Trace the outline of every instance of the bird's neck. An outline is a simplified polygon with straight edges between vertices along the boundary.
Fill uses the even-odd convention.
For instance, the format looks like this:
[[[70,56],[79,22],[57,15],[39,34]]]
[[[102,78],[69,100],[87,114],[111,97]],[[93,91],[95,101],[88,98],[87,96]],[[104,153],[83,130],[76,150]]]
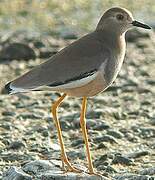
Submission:
[[[101,41],[105,44],[111,48],[112,46],[112,48],[116,53],[114,54],[118,54],[120,56],[124,56],[126,48],[125,35],[125,33],[121,34],[120,33],[118,34],[114,29],[110,29],[106,30],[107,29],[104,29],[100,30],[96,30],[97,33],[100,41]]]

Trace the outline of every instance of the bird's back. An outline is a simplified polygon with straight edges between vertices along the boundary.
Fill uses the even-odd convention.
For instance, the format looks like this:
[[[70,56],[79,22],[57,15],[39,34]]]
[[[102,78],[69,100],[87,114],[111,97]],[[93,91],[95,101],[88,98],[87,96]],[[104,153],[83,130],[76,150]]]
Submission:
[[[96,73],[100,70],[105,71],[102,74],[105,81],[108,81],[106,86],[111,83],[112,80],[118,65],[116,62],[119,57],[120,51],[111,50],[111,42],[107,41],[107,36],[102,32],[95,31],[89,34],[74,42],[67,47],[62,50],[52,57],[47,61],[37,66],[22,76],[16,79],[9,84],[9,87],[13,89],[13,87],[15,92],[21,92],[25,90],[35,90],[42,87],[49,87],[54,90],[60,90],[71,88],[75,88],[86,85],[88,83],[93,80],[97,77]],[[108,68],[111,63],[113,68]],[[114,41],[114,47],[117,42]],[[100,33],[103,33],[102,37]],[[101,68],[104,67],[104,69]]]

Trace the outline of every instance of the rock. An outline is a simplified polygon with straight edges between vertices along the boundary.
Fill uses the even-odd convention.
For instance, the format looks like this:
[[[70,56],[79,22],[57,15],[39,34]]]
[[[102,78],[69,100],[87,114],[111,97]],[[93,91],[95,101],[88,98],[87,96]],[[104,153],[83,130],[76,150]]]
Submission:
[[[141,151],[137,152],[131,153],[126,156],[129,158],[139,158],[139,157],[148,155],[150,153],[147,151]]]
[[[35,54],[34,50],[27,45],[22,43],[12,43],[8,45],[3,48],[0,53],[0,59],[3,60],[25,60],[34,59],[36,58],[36,54]]]
[[[142,127],[132,126],[132,130],[136,132],[136,134],[137,132],[139,136],[144,139],[147,138],[155,137],[155,128],[153,127]]]
[[[109,174],[115,173],[118,171],[111,166],[109,165],[103,166],[105,165],[102,166],[101,164],[100,167],[99,165],[97,169],[100,170],[104,170],[106,172],[111,173]]]
[[[101,109],[95,109],[95,111],[91,111],[93,110],[87,112],[87,116],[86,114],[87,119],[93,119],[91,118],[96,119],[100,119],[100,118],[103,114],[103,110]]]
[[[96,149],[107,149],[107,147],[102,141],[97,147]]]
[[[94,120],[96,121],[96,125],[91,128],[94,130],[100,131],[109,129],[110,127],[108,124],[103,121],[102,121],[99,119]]]
[[[12,125],[9,124],[10,123],[2,124],[2,125],[0,125],[0,127],[4,128],[5,130],[11,130],[12,129]],[[5,118],[2,119],[5,121]],[[6,119],[7,120],[7,119]],[[7,121],[6,121],[7,122]]]
[[[15,116],[17,114],[15,112],[9,111],[3,111],[2,114],[4,116]]]
[[[150,124],[155,126],[155,118],[151,118],[150,123]]]
[[[26,146],[25,145],[22,141],[15,141],[13,142],[9,145],[8,149],[19,149]]]
[[[154,180],[154,177],[146,176],[148,175],[143,175],[129,174],[124,174],[122,175],[118,175],[114,177],[116,180]]]
[[[106,164],[108,164],[107,161],[108,160],[108,155],[107,154],[104,154],[104,155],[100,156],[100,158],[95,159],[94,163],[97,168],[98,166],[103,165],[103,163],[105,163],[106,162]],[[105,165],[105,164],[104,165]]]
[[[144,175],[155,175],[155,167],[149,167],[151,168],[147,168],[140,171],[139,174]]]
[[[74,140],[71,144],[72,147],[79,146],[79,145],[83,145],[84,144],[84,140],[82,139],[76,139],[78,140]]]
[[[82,159],[82,161],[85,157],[85,155],[84,151],[80,151],[80,152],[73,150],[74,151],[69,151],[67,154],[70,159]]]
[[[71,128],[71,123],[70,123],[67,121],[63,119],[62,118],[60,123],[61,125],[61,130],[64,131],[69,131]]]
[[[21,168],[13,167],[12,167],[4,173],[3,174],[3,180],[34,180],[32,179],[39,180],[43,179],[50,180],[52,179],[57,180],[79,180],[77,179],[84,180],[109,180],[105,177],[96,175],[89,175],[88,173],[84,172],[80,173],[76,173],[70,172],[64,173],[61,168],[61,161],[55,160],[49,161],[51,162],[44,160],[35,160],[37,161],[33,161],[26,164],[22,167]],[[86,168],[84,167],[76,167],[82,170]]]
[[[132,163],[134,162],[127,157],[123,156],[119,154],[116,154],[114,157],[113,161],[112,159],[112,164],[120,164],[129,165],[134,164]]]
[[[17,118],[21,118],[25,120],[26,119],[41,119],[43,117],[37,114],[29,113],[23,113],[19,115],[18,114]]]
[[[121,139],[123,136],[123,134],[121,132],[112,130],[108,130],[107,133],[109,135],[114,137],[115,138]]]
[[[12,167],[6,171],[3,175],[3,180],[32,180],[32,177],[24,172],[21,168],[19,168],[12,166],[14,167]]]
[[[93,139],[93,140],[95,143],[99,143],[103,141],[103,142],[116,143],[117,143],[116,139],[114,137],[107,135],[102,135],[104,136],[99,136]]]
[[[49,136],[49,131],[46,129],[45,128],[42,132],[42,136],[47,137]]]

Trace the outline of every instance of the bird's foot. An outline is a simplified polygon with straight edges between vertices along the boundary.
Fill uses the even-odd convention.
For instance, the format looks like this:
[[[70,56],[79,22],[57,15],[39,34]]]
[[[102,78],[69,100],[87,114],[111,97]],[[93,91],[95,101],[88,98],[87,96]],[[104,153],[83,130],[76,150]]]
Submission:
[[[95,172],[94,169],[90,168],[88,168],[89,172],[88,170],[88,174],[98,176],[103,177],[102,174],[98,173],[100,172]]]
[[[84,172],[80,169],[72,166],[67,157],[62,157],[62,167],[65,172],[69,172],[67,171],[72,172],[79,173]]]

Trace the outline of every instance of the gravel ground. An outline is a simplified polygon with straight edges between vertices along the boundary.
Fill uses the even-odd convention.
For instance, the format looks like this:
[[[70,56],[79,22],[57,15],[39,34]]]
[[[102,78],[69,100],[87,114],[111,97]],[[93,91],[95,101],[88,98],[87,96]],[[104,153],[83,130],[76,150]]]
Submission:
[[[87,124],[94,166],[99,171],[104,175],[110,178],[119,179],[137,179],[151,179],[155,179],[155,86],[155,56],[154,49],[155,45],[153,33],[149,37],[139,38],[134,42],[128,43],[127,53],[124,64],[119,76],[113,86],[106,91],[92,98],[89,98],[87,110]],[[0,86],[1,90],[0,99],[0,178],[2,177],[2,173],[7,170],[10,166],[21,166],[30,161],[40,159],[44,160],[59,159],[60,155],[60,150],[57,138],[57,134],[51,117],[50,110],[51,105],[57,98],[60,94],[48,92],[35,92],[27,94],[13,95],[6,95],[2,85],[8,81],[46,60],[42,57],[47,57],[70,42],[70,40],[52,39],[48,42],[46,38],[39,41],[33,40],[29,40],[29,44],[34,51],[33,56],[35,60],[14,60],[8,61],[3,50],[3,57],[0,61],[0,75],[1,79]],[[81,103],[81,99],[69,97],[68,96],[59,109],[59,117],[63,131],[63,135],[69,158],[75,163],[87,165],[86,161],[85,152],[79,122]],[[4,43],[15,42],[10,37]],[[3,48],[4,42],[1,45]],[[7,49],[4,50],[7,54]]]

